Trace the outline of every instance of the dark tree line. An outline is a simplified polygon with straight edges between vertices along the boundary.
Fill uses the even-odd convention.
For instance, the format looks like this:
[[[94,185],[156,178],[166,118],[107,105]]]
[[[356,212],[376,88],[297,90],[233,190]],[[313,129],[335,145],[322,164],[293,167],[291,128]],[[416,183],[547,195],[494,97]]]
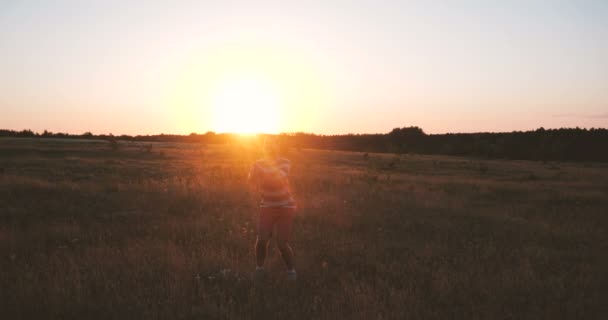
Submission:
[[[394,128],[389,134],[338,135],[328,136],[320,136],[309,134],[298,134],[290,135],[289,139],[297,147],[311,147],[327,149],[370,152],[389,152],[393,153],[453,155],[492,158],[530,160],[589,161],[608,161],[608,129],[584,129],[576,128],[548,129],[540,128],[534,131],[519,131],[500,133],[468,133],[446,134],[427,134],[419,127]]]
[[[13,130],[0,129],[0,137],[14,137],[37,138],[73,139],[107,140],[106,141],[116,140],[127,141],[152,142],[173,142],[196,143],[201,143],[222,144],[232,142],[235,138],[235,134],[217,134],[213,132],[208,132],[205,134],[200,134],[192,133],[188,135],[162,134],[152,135],[123,135],[103,134],[95,135],[90,132],[86,132],[82,134],[53,133],[46,130],[42,133],[37,133],[30,130],[15,131]]]
[[[420,127],[404,127],[394,129],[386,134],[319,135],[307,133],[289,133],[280,135],[281,140],[286,146],[299,149],[307,148],[367,152],[386,152],[402,154],[436,154],[508,159],[576,161],[608,161],[608,129],[583,129],[577,128],[545,129],[541,128],[534,131],[519,131],[500,133],[426,134]],[[45,138],[119,140],[150,142],[174,142],[224,144],[238,142],[238,136],[233,134],[208,132],[204,134],[176,135],[165,134],[132,136],[128,135],[94,135],[89,132],[79,135],[47,132],[37,133],[27,130],[20,131],[0,130],[0,137],[22,137]]]

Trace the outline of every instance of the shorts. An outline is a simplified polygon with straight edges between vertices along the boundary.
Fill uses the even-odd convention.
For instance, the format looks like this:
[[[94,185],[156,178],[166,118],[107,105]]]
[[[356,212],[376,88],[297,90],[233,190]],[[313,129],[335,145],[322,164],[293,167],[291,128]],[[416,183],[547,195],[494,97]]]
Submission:
[[[258,224],[258,238],[266,240],[270,239],[272,235],[273,229],[276,225],[276,240],[282,242],[287,242],[290,240],[293,221],[295,214],[295,208],[283,207],[259,207]]]

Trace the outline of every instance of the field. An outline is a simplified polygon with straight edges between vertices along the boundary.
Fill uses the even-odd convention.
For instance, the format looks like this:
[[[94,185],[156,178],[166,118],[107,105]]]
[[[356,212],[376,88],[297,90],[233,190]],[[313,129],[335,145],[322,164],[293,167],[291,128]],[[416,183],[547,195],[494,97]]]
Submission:
[[[487,160],[415,155],[372,154],[294,149],[286,152],[293,164],[291,181],[299,207],[293,242],[299,279],[295,284],[287,282],[278,251],[271,250],[268,267],[271,278],[260,286],[251,282],[255,233],[255,198],[244,181],[251,163],[260,152],[246,142],[222,145],[138,143],[73,140],[0,139],[0,319],[42,318],[103,319],[434,319],[599,319],[607,317],[608,165]]]

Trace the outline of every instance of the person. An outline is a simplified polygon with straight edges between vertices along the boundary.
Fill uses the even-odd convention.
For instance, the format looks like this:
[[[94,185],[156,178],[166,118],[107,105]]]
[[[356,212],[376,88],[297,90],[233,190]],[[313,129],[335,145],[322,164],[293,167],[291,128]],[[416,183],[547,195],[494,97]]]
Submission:
[[[273,229],[276,226],[276,242],[287,269],[287,280],[296,280],[297,276],[294,266],[293,251],[289,244],[296,207],[290,188],[288,178],[291,164],[289,160],[279,156],[279,148],[278,141],[270,136],[264,140],[263,149],[264,157],[253,164],[249,172],[248,181],[256,190],[260,197],[258,212],[258,232],[255,245],[256,261],[256,269],[254,273],[254,280],[260,280],[264,275],[264,264]]]

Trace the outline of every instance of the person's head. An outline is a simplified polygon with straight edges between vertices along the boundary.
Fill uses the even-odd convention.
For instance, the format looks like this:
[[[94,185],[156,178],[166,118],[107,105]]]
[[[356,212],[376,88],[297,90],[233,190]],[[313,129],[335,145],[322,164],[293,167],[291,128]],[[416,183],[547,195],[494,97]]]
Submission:
[[[278,140],[274,137],[270,136],[266,136],[264,140],[263,147],[263,152],[265,157],[270,158],[275,158],[279,156],[279,149],[280,151]]]

